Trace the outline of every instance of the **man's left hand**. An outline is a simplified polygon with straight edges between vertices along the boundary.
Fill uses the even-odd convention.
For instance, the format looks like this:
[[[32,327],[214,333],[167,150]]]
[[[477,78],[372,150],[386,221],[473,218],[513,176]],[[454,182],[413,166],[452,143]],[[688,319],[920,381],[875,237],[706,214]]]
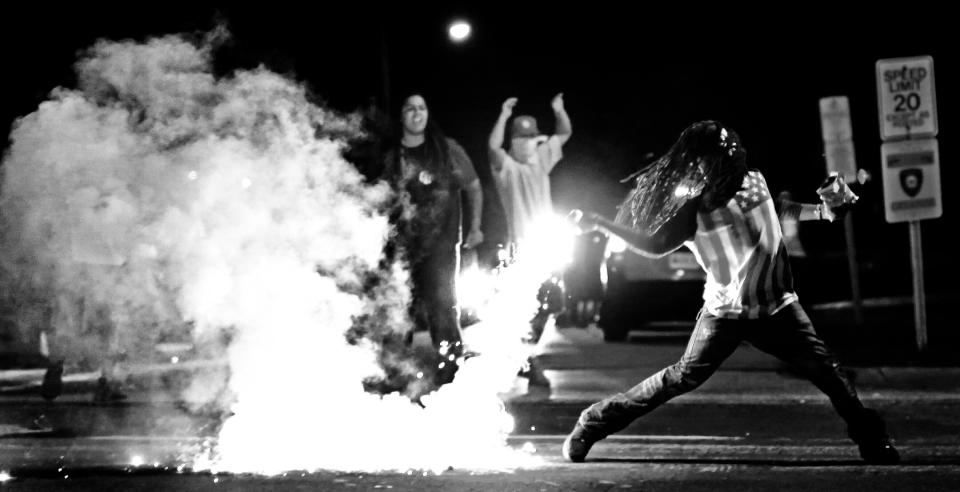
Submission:
[[[559,93],[551,100],[551,105],[554,112],[559,113],[565,111],[563,97],[563,93]]]

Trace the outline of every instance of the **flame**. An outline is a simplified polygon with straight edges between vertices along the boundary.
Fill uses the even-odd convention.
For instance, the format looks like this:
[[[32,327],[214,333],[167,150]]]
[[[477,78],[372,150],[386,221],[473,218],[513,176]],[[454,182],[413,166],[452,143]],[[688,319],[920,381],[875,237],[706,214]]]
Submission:
[[[579,231],[562,216],[551,214],[535,220],[526,239],[516,246],[513,259],[505,248],[497,252],[503,266],[493,271],[483,272],[474,264],[462,273],[458,284],[458,294],[461,305],[477,312],[480,319],[495,317],[516,327],[519,322],[530,319],[536,312],[538,307],[535,298],[541,284],[549,278],[560,276],[565,267],[572,262],[574,240]]]
[[[517,451],[506,447],[506,438],[515,425],[499,397],[514,384],[517,370],[532,350],[520,341],[538,307],[536,295],[541,283],[569,261],[574,231],[561,216],[539,222],[537,239],[522,244],[512,263],[492,274],[474,270],[465,271],[458,286],[466,301],[482,308],[481,322],[465,331],[465,341],[470,350],[480,352],[480,356],[458,361],[441,346],[440,353],[448,356],[439,366],[454,362],[460,365],[455,381],[422,398],[423,409],[396,394],[379,397],[362,392],[350,377],[337,380],[343,385],[334,401],[326,401],[322,393],[265,385],[256,387],[268,394],[253,394],[248,390],[239,392],[242,398],[233,408],[236,415],[224,424],[215,453],[201,457],[194,466],[198,469],[254,471],[272,475],[286,470],[323,468],[349,470],[427,470],[437,474],[450,467],[473,469],[507,469],[540,465],[529,445]],[[312,362],[314,374],[344,373],[345,360],[327,359]],[[272,352],[269,341],[277,336],[274,331],[253,343],[257,351]],[[304,344],[304,354],[283,353],[283,358],[309,358],[310,344]],[[317,416],[317,407],[324,407],[322,425],[309,425]],[[276,408],[284,408],[282,420],[277,420]],[[286,319],[278,325],[291,326],[296,323]],[[243,444],[252,442],[260,443],[255,449]],[[290,312],[290,306],[270,312]],[[255,368],[259,378],[264,368]],[[292,387],[303,381],[290,381]]]
[[[495,294],[497,286],[497,272],[482,270],[475,262],[463,270],[460,274],[457,284],[457,291],[458,301],[463,310],[475,313],[483,313],[486,309],[486,305],[490,298]]]

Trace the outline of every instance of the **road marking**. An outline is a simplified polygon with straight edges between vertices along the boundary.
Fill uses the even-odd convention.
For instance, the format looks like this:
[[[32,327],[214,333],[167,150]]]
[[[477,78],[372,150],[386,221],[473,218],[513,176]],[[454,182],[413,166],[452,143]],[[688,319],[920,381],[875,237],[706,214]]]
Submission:
[[[741,441],[745,437],[737,436],[719,436],[697,435],[612,435],[605,438],[608,441],[697,441],[730,442]],[[568,434],[514,434],[507,437],[510,440],[562,440],[566,438]]]
[[[90,436],[77,439],[97,441],[126,441],[130,440],[137,441],[155,441],[159,442],[178,441],[196,441],[200,442],[217,440],[215,437],[179,436],[148,436],[126,435],[107,435],[105,436]]]
[[[778,392],[750,394],[746,393],[712,393],[703,391],[699,393],[688,393],[670,403],[672,405],[698,403],[773,405],[814,404],[829,404],[829,398],[821,393],[790,393]],[[950,403],[960,402],[960,393],[947,391],[916,391],[894,390],[871,391],[858,388],[860,399],[865,402],[927,402]],[[608,391],[588,391],[561,389],[556,390],[551,394],[549,402],[563,404],[581,404],[602,399],[618,391],[612,388]],[[551,381],[558,381],[557,377],[550,374],[551,370],[543,370]]]
[[[56,448],[63,441],[68,441],[67,446],[81,446],[86,443],[93,444],[97,442],[104,443],[116,442],[143,443],[169,443],[185,445],[193,445],[202,444],[208,441],[212,443],[216,442],[216,437],[176,436],[140,436],[130,435],[126,436],[116,435],[114,436],[59,437],[52,437],[42,436],[45,442],[54,443]],[[26,440],[41,436],[23,435],[4,436],[4,442],[0,442],[0,448],[11,448],[32,447],[36,444],[21,444]]]

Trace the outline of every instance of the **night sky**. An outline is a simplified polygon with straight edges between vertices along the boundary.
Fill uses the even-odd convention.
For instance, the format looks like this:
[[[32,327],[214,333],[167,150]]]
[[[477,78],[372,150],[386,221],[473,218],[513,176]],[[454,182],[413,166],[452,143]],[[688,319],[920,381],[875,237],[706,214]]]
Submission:
[[[686,125],[701,119],[718,119],[738,131],[748,152],[748,163],[764,172],[774,193],[787,189],[798,199],[812,201],[825,172],[818,103],[819,98],[845,94],[850,100],[858,166],[873,173],[875,180],[858,189],[862,199],[854,217],[861,268],[874,281],[866,295],[908,295],[911,288],[907,224],[886,224],[883,214],[875,69],[877,59],[925,55],[935,58],[944,217],[922,224],[928,289],[936,293],[957,291],[947,281],[959,271],[949,237],[957,223],[957,206],[948,193],[958,177],[955,162],[957,59],[951,40],[956,29],[944,9],[879,8],[869,12],[837,11],[835,6],[798,3],[749,11],[687,4],[668,10],[637,3],[630,10],[585,4],[560,8],[556,4],[460,6],[451,1],[433,10],[384,7],[358,2],[336,6],[316,2],[310,8],[261,2],[252,7],[203,7],[158,3],[151,7],[39,6],[16,10],[4,6],[0,28],[4,57],[4,88],[0,102],[0,130],[6,135],[15,118],[32,112],[54,87],[75,84],[72,68],[78,53],[100,38],[137,40],[174,33],[202,34],[222,22],[232,35],[214,54],[218,73],[262,65],[306,83],[319,102],[348,113],[375,101],[383,103],[383,62],[386,58],[393,107],[406,89],[425,93],[433,118],[468,150],[489,191],[491,187],[484,145],[505,97],[520,97],[516,112],[536,115],[544,132],[553,128],[549,99],[562,90],[575,132],[553,177],[555,205],[561,212],[577,206],[612,215],[625,189],[617,181],[635,170],[647,152],[662,154]],[[800,234],[814,257],[835,258],[845,252],[843,228],[815,225]],[[450,43],[444,28],[455,16],[471,21],[474,35],[463,46]],[[486,227],[494,238],[502,227],[494,197],[488,197]]]

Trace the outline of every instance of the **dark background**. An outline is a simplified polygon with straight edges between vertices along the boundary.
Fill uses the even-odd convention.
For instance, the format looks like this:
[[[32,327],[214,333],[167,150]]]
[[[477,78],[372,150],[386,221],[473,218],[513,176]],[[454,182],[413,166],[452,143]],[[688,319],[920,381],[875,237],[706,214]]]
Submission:
[[[405,90],[416,88],[426,95],[433,118],[468,150],[487,189],[484,227],[491,244],[503,239],[502,211],[491,184],[485,142],[505,97],[520,97],[516,112],[536,115],[544,132],[554,128],[549,99],[562,90],[575,132],[553,177],[554,201],[559,212],[578,206],[611,215],[625,190],[618,180],[635,170],[647,152],[663,153],[685,126],[700,119],[718,119],[738,131],[748,152],[748,163],[764,172],[774,194],[787,189],[796,199],[812,201],[825,172],[818,99],[843,94],[850,100],[858,166],[872,173],[875,179],[856,189],[862,199],[853,215],[865,297],[911,293],[908,226],[884,221],[874,63],[879,59],[930,54],[935,62],[944,216],[922,223],[927,288],[933,293],[957,290],[950,283],[957,272],[952,244],[957,206],[949,191],[957,178],[954,155],[957,60],[951,36],[956,28],[944,9],[905,5],[851,11],[809,3],[747,9],[689,4],[657,9],[647,4],[486,4],[407,8],[359,2],[332,4],[317,2],[309,6],[260,3],[247,7],[220,7],[158,3],[151,6],[111,6],[95,5],[3,7],[0,31],[4,70],[0,114],[0,130],[5,136],[16,117],[33,112],[54,87],[74,85],[73,64],[82,50],[101,38],[139,40],[172,33],[203,33],[223,22],[233,36],[214,53],[218,73],[263,65],[305,83],[319,101],[342,112],[361,109],[373,102],[382,107],[388,92],[393,115]],[[811,258],[846,273],[844,231],[841,225],[809,224],[800,233]],[[470,20],[474,33],[467,43],[456,45],[447,40],[446,25],[456,16]],[[368,161],[357,159],[364,172],[373,173]]]

